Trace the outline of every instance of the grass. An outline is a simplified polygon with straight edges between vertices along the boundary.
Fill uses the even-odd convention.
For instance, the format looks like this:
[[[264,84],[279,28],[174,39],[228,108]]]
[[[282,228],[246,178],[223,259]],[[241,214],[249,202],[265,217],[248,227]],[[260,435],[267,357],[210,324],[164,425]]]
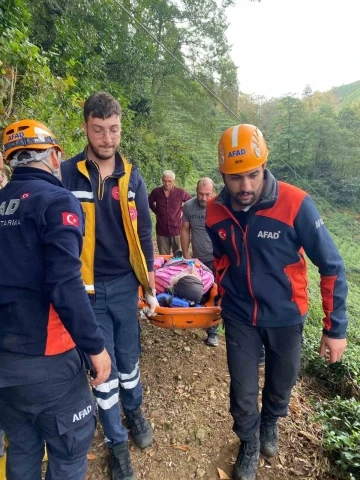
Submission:
[[[318,417],[314,420],[321,420],[323,424],[323,445],[343,471],[346,479],[360,478],[360,422],[351,420],[358,417],[360,409],[360,244],[360,225],[356,221],[354,216],[325,211],[323,218],[344,260],[349,290],[347,304],[347,311],[349,320],[347,337],[348,341],[348,346],[341,362],[334,365],[326,365],[325,361],[319,357],[318,353],[321,334],[323,313],[319,285],[319,275],[316,267],[309,262],[309,280],[310,308],[304,331],[303,364],[303,370],[320,380],[328,387],[329,399],[317,405]]]

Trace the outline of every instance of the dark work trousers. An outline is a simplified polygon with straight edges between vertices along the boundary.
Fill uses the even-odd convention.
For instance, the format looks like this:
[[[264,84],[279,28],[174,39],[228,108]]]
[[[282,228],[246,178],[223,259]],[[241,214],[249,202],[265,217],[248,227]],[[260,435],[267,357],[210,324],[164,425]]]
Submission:
[[[95,282],[96,299],[93,308],[105,340],[105,346],[111,358],[111,373],[106,382],[93,388],[94,395],[98,405],[99,418],[103,427],[106,443],[109,447],[128,440],[128,430],[122,425],[122,417],[119,400],[119,390],[122,407],[128,410],[134,410],[142,404],[142,386],[140,382],[139,356],[140,352],[140,327],[138,319],[138,283],[136,275],[132,272],[113,280],[102,282]]]
[[[303,324],[286,327],[256,327],[240,322],[234,326],[234,322],[230,323],[225,320],[225,330],[228,366],[231,380],[230,389],[230,412],[234,420],[233,430],[243,442],[249,440],[259,427],[261,419],[258,406],[259,376],[259,362],[262,344],[265,348],[265,382],[262,394],[262,414],[270,414],[277,417],[286,416],[290,399],[291,391],[296,382],[300,367]]]
[[[46,480],[84,480],[87,468],[87,454],[94,436],[96,425],[95,405],[88,382],[82,359],[75,348],[63,354],[47,357],[38,357],[26,359],[30,355],[0,354],[0,362],[6,361],[17,377],[18,383],[0,389],[0,422],[9,442],[7,453],[6,480],[41,480],[41,466],[44,453],[44,442],[46,442],[48,457]],[[2,375],[6,367],[3,362],[0,368]]]
[[[215,325],[217,326],[207,328],[206,331],[208,335],[209,336],[213,336],[218,335],[220,325]],[[200,259],[199,259],[203,264],[211,270],[215,278],[215,272],[214,263],[213,261],[214,260],[205,262]]]

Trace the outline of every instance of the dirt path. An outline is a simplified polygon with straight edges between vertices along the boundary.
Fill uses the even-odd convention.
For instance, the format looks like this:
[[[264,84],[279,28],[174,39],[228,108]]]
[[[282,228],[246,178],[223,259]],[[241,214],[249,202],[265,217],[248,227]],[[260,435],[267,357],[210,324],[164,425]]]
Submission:
[[[231,429],[232,424],[228,409],[229,376],[227,372],[225,342],[221,336],[219,348],[210,348],[203,345],[204,332],[200,330],[174,331],[159,329],[142,320],[142,337],[143,351],[141,359],[142,381],[144,388],[144,410],[154,429],[154,445],[143,452],[131,445],[131,455],[138,479],[155,480],[187,480],[191,479],[220,480],[219,468],[231,479],[232,467],[237,455],[239,442]],[[310,395],[314,397],[314,388],[308,379],[302,379],[296,387],[291,402],[290,415],[280,421],[280,443],[279,454],[270,462],[261,458],[258,479],[329,479],[340,477],[326,473],[328,461],[324,458],[320,442],[321,426],[313,423],[311,417],[313,412],[308,401]],[[109,480],[107,450],[104,445],[102,432],[99,428],[92,449],[95,459],[89,462],[89,480]]]

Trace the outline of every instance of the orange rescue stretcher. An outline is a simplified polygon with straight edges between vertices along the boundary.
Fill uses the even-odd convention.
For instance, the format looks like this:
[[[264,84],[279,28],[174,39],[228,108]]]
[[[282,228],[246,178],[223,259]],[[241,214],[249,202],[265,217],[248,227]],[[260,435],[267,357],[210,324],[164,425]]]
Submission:
[[[166,307],[160,306],[155,309],[156,316],[148,317],[148,318],[153,325],[163,328],[172,329],[205,328],[216,326],[221,322],[221,315],[220,317],[221,307],[213,305],[215,298],[218,292],[217,285],[214,283],[210,290],[209,297],[203,307],[196,308],[194,307]],[[139,287],[139,310],[143,309],[146,305],[144,298],[144,293],[142,287]],[[172,255],[162,255],[167,261]]]

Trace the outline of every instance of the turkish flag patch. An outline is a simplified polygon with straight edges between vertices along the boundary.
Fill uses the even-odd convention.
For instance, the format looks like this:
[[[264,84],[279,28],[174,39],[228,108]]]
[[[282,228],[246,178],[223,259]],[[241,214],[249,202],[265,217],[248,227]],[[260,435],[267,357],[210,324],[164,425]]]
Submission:
[[[79,227],[79,218],[76,214],[68,212],[64,212],[63,211],[62,216],[63,225],[67,225]]]

